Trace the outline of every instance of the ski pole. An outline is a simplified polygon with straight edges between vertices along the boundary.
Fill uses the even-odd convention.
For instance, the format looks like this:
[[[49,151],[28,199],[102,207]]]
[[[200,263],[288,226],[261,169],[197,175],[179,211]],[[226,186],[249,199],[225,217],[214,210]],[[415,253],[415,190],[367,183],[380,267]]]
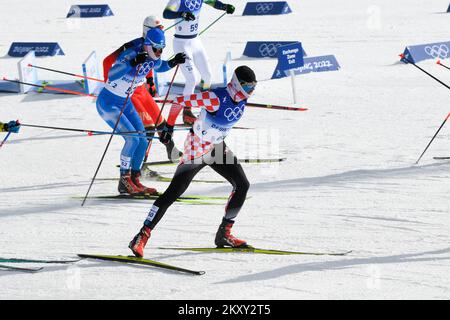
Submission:
[[[416,162],[417,165],[421,159],[433,141],[444,125],[447,121],[450,116],[450,113],[449,113],[437,131],[425,149],[419,158]]]
[[[112,134],[112,132],[106,131],[91,130],[85,129],[70,128],[62,127],[44,126],[40,125],[24,124],[21,123],[21,126],[28,127],[38,128],[49,129],[66,131],[81,132],[86,133],[90,136],[96,134],[94,135],[99,135]],[[114,134],[117,135],[124,135],[137,134],[151,132],[158,132],[162,130],[146,130],[144,131],[132,131],[118,132]],[[186,130],[186,128],[176,128],[176,130]]]
[[[97,97],[93,94],[88,94],[81,92],[65,89],[53,87],[46,85],[39,85],[31,83],[24,82],[17,80],[12,80],[8,79],[5,77],[3,77],[3,80],[9,82],[21,84],[36,87],[47,90],[52,91],[61,92],[71,94],[91,97],[95,98]]]
[[[294,107],[282,106],[266,104],[252,103],[247,103],[246,106],[253,107],[271,109],[283,110],[290,111],[306,111],[309,109],[305,108],[299,107]]]
[[[226,12],[224,13],[215,20],[203,30],[198,34],[198,36],[202,35],[205,32],[213,25],[217,22],[228,13]]]
[[[133,87],[138,74],[141,69],[142,65],[140,65],[136,70],[134,77],[130,85],[130,91],[129,89],[126,98],[122,107],[119,115],[109,139],[100,161],[98,165],[94,175],[92,179],[86,194],[82,202],[81,206],[84,206],[84,204],[86,200],[94,182],[98,173],[105,156],[112,140],[124,111],[126,106],[132,90],[131,89]]]
[[[309,110],[307,108],[295,107],[283,106],[267,104],[253,103],[249,102],[245,104],[247,105],[245,106],[252,107],[256,107],[260,108],[273,109],[291,111],[305,111]],[[155,99],[155,102],[160,103],[170,102],[169,103],[173,102],[173,100],[161,100]]]
[[[0,149],[9,137],[12,132],[11,131],[7,133],[7,134],[0,144]]]
[[[411,64],[438,82],[443,85],[448,89],[450,89],[450,86],[446,84],[442,81],[436,77],[431,74],[420,67],[415,63],[408,59],[406,57],[404,54],[401,54],[400,57],[402,58],[401,61],[406,61],[410,64]]]
[[[85,79],[96,81],[104,83],[104,81],[99,79],[76,74],[58,70],[44,67],[28,64],[28,67],[33,67],[33,68],[45,70],[58,73],[72,76],[80,78]]]
[[[449,67],[445,65],[439,60],[438,59],[437,64],[442,66],[443,67],[449,70],[450,70],[450,67]]]
[[[49,129],[67,131],[78,132],[87,133],[89,137],[90,136],[97,135],[102,135],[113,134],[112,132],[82,129],[69,128],[61,127],[43,126],[39,125],[23,124],[20,126],[38,128]],[[117,132],[113,135],[128,136],[134,136],[141,137],[137,134],[142,133],[142,131],[128,131],[126,132]],[[144,134],[146,132],[148,131],[144,131]]]
[[[165,32],[168,30],[169,30],[182,22],[186,20],[182,19],[181,20],[172,25],[167,28],[164,29],[164,33]]]
[[[198,34],[198,36],[202,35],[205,32],[213,25],[217,22],[224,16],[227,14],[226,12],[224,13],[210,24],[203,30]],[[169,59],[169,60],[175,56],[176,55],[172,55]],[[177,24],[181,22],[183,21],[178,22]]]
[[[165,106],[166,102],[168,102],[168,96],[172,87],[174,81],[179,68],[179,65],[177,65],[177,66],[172,79],[165,97],[164,102],[162,106],[158,116],[155,122],[155,126],[157,126],[162,114],[163,110]],[[144,162],[146,162],[152,145],[152,141],[154,140],[150,140],[147,148],[144,160]]]

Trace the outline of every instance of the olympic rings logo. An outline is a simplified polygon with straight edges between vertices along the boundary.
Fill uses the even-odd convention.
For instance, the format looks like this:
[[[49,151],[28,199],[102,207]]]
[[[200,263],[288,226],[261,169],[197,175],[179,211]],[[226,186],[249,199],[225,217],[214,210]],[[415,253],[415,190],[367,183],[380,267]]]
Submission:
[[[281,46],[281,44],[269,43],[264,43],[259,46],[259,51],[262,57],[272,57],[276,55],[277,53],[277,48]]]
[[[138,69],[139,67],[139,71],[138,75],[140,76],[147,75],[154,66],[154,62],[152,60],[151,62],[147,62],[143,63],[141,67],[137,66]]]
[[[199,10],[202,4],[202,0],[185,0],[185,5],[190,11]]]
[[[447,58],[450,51],[446,44],[442,44],[440,45],[438,45],[428,46],[424,49],[426,53],[434,58],[439,58],[443,59]]]
[[[266,14],[272,10],[274,6],[274,4],[272,3],[260,3],[256,5],[256,12],[259,14]]]
[[[225,116],[229,122],[238,120],[242,117],[243,113],[243,110],[239,107],[234,108],[234,109],[230,107],[231,108],[227,108],[224,113]]]

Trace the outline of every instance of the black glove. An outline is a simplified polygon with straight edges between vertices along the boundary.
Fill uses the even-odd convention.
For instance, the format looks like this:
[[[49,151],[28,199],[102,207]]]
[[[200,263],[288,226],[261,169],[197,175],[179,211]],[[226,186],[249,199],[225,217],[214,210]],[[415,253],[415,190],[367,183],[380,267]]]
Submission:
[[[16,133],[18,133],[20,128],[20,124],[19,121],[16,121],[12,120],[7,123],[4,123],[3,126],[2,131]]]
[[[233,14],[235,12],[235,8],[234,6],[230,4],[226,4],[224,10],[225,12],[226,10],[227,14]]]
[[[160,142],[166,145],[167,144],[169,144],[172,139],[173,132],[174,128],[175,127],[167,124],[166,124],[160,136]]]
[[[148,53],[146,52],[139,52],[136,57],[130,61],[130,65],[133,67],[135,67],[140,64],[145,62],[148,58]]]
[[[174,58],[168,61],[168,63],[169,67],[173,68],[179,64],[181,64],[185,63],[186,59],[186,54],[184,53],[177,53]]]
[[[183,12],[182,11],[181,16],[185,21],[192,21],[196,19],[195,15],[193,13],[189,12]]]
[[[149,77],[148,79],[147,77],[148,90],[151,96],[154,97],[156,96],[156,89],[153,77]]]

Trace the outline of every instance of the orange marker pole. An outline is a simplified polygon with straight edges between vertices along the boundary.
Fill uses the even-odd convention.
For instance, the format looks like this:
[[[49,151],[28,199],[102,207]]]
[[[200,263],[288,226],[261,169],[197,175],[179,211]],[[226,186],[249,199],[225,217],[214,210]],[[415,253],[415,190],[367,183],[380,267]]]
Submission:
[[[449,70],[450,70],[450,66],[449,68],[448,66],[443,64],[439,59],[437,62],[438,66],[439,65]]]
[[[88,94],[81,92],[65,89],[53,87],[46,85],[40,85],[29,83],[24,82],[16,80],[12,80],[8,79],[5,77],[3,77],[3,80],[9,82],[17,83],[40,88],[51,91],[61,92],[71,94],[91,97],[96,98],[96,95],[92,94]]]

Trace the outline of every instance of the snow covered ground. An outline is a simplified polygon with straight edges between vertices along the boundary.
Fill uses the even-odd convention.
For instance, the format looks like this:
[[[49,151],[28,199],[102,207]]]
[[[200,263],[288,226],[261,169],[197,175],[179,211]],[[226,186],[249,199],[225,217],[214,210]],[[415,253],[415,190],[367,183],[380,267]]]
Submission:
[[[49,265],[36,274],[0,271],[0,299],[398,299],[450,299],[450,232],[450,161],[433,161],[432,156],[449,156],[449,123],[441,132],[418,166],[414,163],[448,113],[449,91],[411,66],[398,63],[398,56],[406,45],[449,41],[449,14],[443,14],[449,3],[443,0],[309,0],[291,1],[292,14],[282,16],[240,17],[246,1],[230,1],[236,5],[236,14],[224,18],[202,36],[212,64],[215,82],[221,81],[221,67],[227,48],[231,48],[234,66],[246,64],[254,68],[260,81],[252,102],[292,105],[291,79],[269,80],[276,63],[272,60],[250,60],[241,57],[247,40],[300,40],[309,56],[334,54],[342,67],[341,71],[297,76],[297,93],[302,104],[311,110],[299,113],[248,108],[239,125],[258,129],[252,131],[235,130],[228,139],[230,147],[240,156],[286,157],[288,161],[274,165],[244,165],[251,184],[250,196],[234,227],[234,233],[256,247],[303,251],[354,251],[346,257],[288,256],[201,253],[158,250],[160,246],[211,246],[223,213],[223,207],[174,204],[153,233],[145,253],[148,258],[183,267],[206,271],[205,275],[197,277],[141,267],[87,260],[71,265]],[[22,127],[19,135],[13,135],[0,151],[0,257],[55,258],[74,258],[77,253],[129,254],[128,243],[140,227],[152,202],[144,201],[88,201],[83,208],[75,197],[84,195],[106,145],[108,137],[89,137],[58,131]],[[37,59],[40,65],[79,73],[81,64],[93,49],[102,58],[124,42],[141,35],[141,20],[150,13],[162,14],[166,0],[107,1],[116,16],[98,19],[65,19],[72,1],[52,0],[36,3],[30,0],[0,0],[0,76],[17,77],[16,59],[5,56],[12,41],[56,41],[67,55]],[[92,98],[30,94],[26,95],[0,94],[0,120],[20,119],[22,123],[89,129],[110,130],[97,113]],[[98,178],[118,177],[117,165],[123,141],[114,137]],[[227,195],[231,189],[228,185],[191,184],[186,194]],[[90,195],[116,193],[116,181],[96,181]],[[420,66],[450,84],[450,72],[426,60]],[[222,13],[206,6],[202,14],[202,27],[206,26]],[[164,148],[156,142],[151,160],[165,160]],[[40,79],[65,79],[69,77],[39,71]],[[211,170],[205,170],[198,178],[219,179]],[[168,183],[146,181],[162,192]],[[161,172],[170,177],[175,167],[160,167]],[[182,145],[185,133],[175,136],[178,146]],[[169,40],[166,57],[171,54],[172,44]]]

